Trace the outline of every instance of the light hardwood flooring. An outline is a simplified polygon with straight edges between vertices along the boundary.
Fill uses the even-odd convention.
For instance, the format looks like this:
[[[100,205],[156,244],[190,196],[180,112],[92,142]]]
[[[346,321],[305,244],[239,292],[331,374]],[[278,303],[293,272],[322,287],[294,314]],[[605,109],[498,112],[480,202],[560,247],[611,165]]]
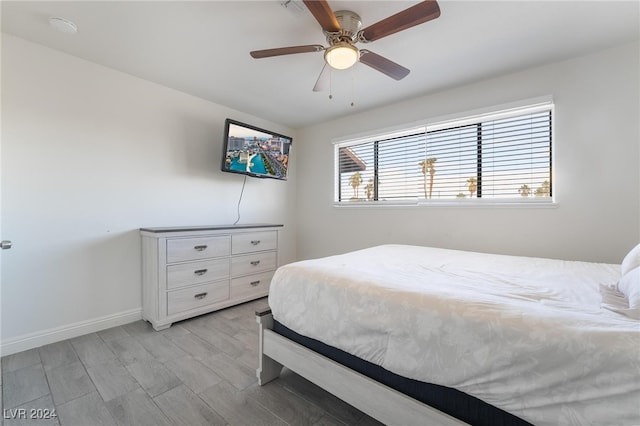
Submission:
[[[3,357],[1,361],[2,421],[4,425],[50,425],[73,426],[112,425],[318,425],[381,425],[373,419],[285,368],[280,378],[262,387],[258,386],[256,377],[258,337],[254,311],[267,305],[265,298],[174,324],[168,329],[156,333],[147,322],[140,321]],[[47,419],[30,419],[31,415],[46,414],[54,409],[57,417]]]

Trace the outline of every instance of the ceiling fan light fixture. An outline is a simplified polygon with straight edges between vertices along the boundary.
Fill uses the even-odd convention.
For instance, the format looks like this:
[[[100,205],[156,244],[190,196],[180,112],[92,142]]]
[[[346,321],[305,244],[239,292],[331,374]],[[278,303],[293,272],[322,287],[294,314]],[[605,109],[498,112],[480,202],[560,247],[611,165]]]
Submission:
[[[357,48],[347,42],[341,42],[328,48],[325,53],[325,60],[332,68],[340,70],[349,68],[357,62],[359,58],[359,52]]]

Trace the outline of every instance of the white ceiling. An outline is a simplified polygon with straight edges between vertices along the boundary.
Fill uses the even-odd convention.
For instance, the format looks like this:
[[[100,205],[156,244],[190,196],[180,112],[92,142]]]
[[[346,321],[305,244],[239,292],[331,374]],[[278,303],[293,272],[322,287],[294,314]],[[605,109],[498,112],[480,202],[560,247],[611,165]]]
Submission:
[[[323,65],[323,53],[307,53],[256,60],[249,56],[250,50],[309,44],[326,44],[324,35],[312,15],[304,8],[297,12],[282,6],[280,0],[265,1],[131,1],[1,2],[3,31],[117,70],[285,125],[296,128],[452,87],[640,39],[640,3],[636,1],[440,1],[440,18],[366,45],[367,49],[384,56],[410,69],[411,73],[404,80],[396,81],[362,64],[349,70],[332,72],[332,100],[327,92],[315,93],[312,89]],[[359,14],[365,27],[417,3],[413,1],[349,1],[329,0],[332,10],[351,10]],[[53,31],[46,20],[52,16],[62,17],[77,23],[78,34],[70,35]]]

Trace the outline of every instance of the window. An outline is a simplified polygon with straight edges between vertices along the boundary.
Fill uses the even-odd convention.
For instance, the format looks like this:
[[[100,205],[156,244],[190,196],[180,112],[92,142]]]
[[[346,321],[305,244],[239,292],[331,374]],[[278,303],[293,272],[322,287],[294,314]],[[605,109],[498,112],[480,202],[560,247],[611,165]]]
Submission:
[[[501,203],[518,202],[531,203],[552,201],[552,134],[553,106],[550,101],[537,104],[436,123],[395,132],[338,142],[335,146],[336,172],[336,204],[352,204],[453,203]]]

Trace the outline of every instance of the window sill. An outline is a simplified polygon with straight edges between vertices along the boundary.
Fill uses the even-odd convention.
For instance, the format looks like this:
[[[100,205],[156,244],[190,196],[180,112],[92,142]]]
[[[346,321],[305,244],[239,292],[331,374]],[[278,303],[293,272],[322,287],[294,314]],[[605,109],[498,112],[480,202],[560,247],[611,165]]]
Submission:
[[[334,207],[341,208],[500,208],[535,209],[556,208],[560,205],[555,201],[545,200],[535,200],[524,201],[515,199],[495,200],[481,200],[477,199],[471,200],[454,200],[438,201],[421,199],[417,201],[384,201],[372,202],[364,201],[342,202],[334,202]]]

